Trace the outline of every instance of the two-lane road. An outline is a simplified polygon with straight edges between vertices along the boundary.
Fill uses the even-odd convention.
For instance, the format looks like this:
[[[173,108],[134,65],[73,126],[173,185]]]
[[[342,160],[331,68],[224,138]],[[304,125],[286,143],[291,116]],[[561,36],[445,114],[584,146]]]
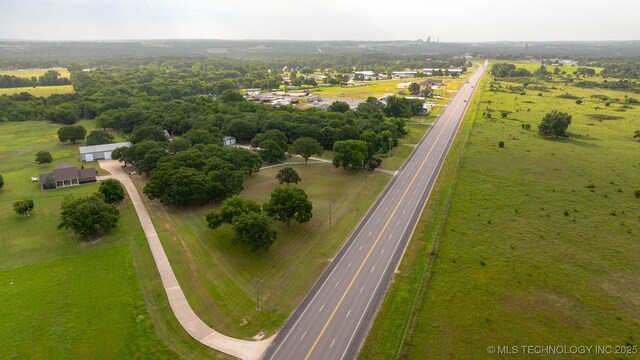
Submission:
[[[459,90],[443,113],[415,149],[402,170],[393,180],[324,274],[280,331],[264,355],[263,359],[351,359],[355,358],[391,280],[404,250],[435,181],[459,126],[471,96],[486,67],[482,65]]]

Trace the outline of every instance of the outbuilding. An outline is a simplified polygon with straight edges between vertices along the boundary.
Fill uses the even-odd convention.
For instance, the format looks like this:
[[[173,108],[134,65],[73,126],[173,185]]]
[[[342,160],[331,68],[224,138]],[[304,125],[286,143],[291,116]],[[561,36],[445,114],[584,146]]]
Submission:
[[[127,147],[131,146],[131,142],[119,142],[121,143],[116,143],[79,147],[80,157],[81,161],[85,162],[89,162],[97,160],[110,160],[114,150],[121,147]]]
[[[236,144],[236,138],[231,136],[224,136],[223,139],[223,144],[227,146]]]

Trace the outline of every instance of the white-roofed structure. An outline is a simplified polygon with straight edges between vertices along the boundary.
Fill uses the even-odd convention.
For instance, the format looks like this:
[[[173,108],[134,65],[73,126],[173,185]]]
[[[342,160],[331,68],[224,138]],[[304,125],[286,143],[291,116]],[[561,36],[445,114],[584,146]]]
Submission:
[[[131,146],[131,142],[122,142],[118,143],[114,143],[98,145],[79,147],[80,157],[82,162],[88,162],[98,160],[110,160],[113,151],[118,148],[123,147],[127,147]]]

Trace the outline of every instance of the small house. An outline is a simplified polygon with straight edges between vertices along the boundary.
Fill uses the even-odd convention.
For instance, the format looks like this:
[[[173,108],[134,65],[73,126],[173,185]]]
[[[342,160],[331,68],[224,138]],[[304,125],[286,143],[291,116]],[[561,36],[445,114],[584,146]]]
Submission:
[[[223,144],[226,146],[232,145],[236,144],[236,138],[231,136],[224,136],[223,139]]]
[[[88,162],[98,160],[110,160],[113,151],[118,148],[123,147],[127,147],[131,146],[131,142],[119,142],[121,143],[101,144],[103,145],[85,146],[79,148],[80,156],[81,161]]]
[[[75,166],[67,163],[63,163],[52,168],[52,172],[47,174],[41,174],[39,177],[39,181],[41,185],[41,189],[55,189],[80,185],[81,184],[96,181],[97,173],[95,168],[87,168],[79,169]]]

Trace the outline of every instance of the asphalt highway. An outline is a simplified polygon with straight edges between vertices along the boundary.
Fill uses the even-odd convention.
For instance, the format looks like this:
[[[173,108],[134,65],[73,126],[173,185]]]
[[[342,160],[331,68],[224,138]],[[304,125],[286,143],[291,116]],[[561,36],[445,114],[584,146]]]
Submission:
[[[355,359],[364,340],[404,251],[458,129],[472,94],[487,65],[480,67],[458,91],[439,118],[417,146],[410,157],[360,224],[354,233],[310,292],[285,324],[265,353],[262,359]]]

